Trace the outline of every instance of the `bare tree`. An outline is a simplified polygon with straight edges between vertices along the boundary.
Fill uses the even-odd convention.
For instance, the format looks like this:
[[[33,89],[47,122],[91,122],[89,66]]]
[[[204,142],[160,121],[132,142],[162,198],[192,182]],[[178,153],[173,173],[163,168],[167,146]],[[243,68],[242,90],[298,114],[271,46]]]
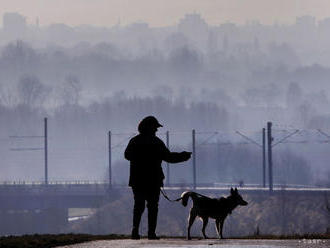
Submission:
[[[79,78],[73,75],[70,75],[65,78],[65,80],[62,90],[62,98],[65,104],[73,105],[77,105],[79,103],[80,95],[81,97],[82,86],[81,86]]]
[[[5,106],[9,106],[11,107],[17,105],[19,102],[19,100],[16,92],[15,89],[8,87],[10,86],[4,85],[0,85],[0,104]]]
[[[37,77],[32,75],[33,76],[25,76],[20,79],[18,85],[17,89],[18,91],[18,96],[22,104],[33,107],[40,107],[44,102],[46,98],[50,91],[50,89],[46,86],[40,82],[40,81]]]

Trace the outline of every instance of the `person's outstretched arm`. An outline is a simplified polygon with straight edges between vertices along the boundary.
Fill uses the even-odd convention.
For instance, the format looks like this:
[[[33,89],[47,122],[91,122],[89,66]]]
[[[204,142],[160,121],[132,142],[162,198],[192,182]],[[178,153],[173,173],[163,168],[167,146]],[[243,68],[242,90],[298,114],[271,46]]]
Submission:
[[[176,163],[183,162],[189,160],[191,156],[191,152],[188,152],[184,151],[179,153],[177,152],[170,152],[170,150],[164,144],[163,147],[163,160],[169,163]]]

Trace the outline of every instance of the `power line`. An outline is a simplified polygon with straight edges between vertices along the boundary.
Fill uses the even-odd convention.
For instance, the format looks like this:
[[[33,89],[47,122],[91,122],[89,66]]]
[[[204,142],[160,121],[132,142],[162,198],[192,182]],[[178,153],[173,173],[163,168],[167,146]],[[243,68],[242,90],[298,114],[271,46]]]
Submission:
[[[299,132],[299,130],[295,130],[294,132],[286,136],[276,143],[271,145],[273,146],[271,147],[273,147],[281,143],[284,143],[282,142],[295,134]]]
[[[204,145],[206,142],[215,136],[218,135],[218,132],[214,132],[213,134],[204,140],[204,141],[197,145],[198,146]]]
[[[238,131],[235,132],[252,143],[262,148],[262,145],[261,145],[252,139],[243,134]]]
[[[319,129],[317,129],[317,131],[329,139],[330,139],[330,135],[326,134],[326,133]]]
[[[44,148],[10,148],[11,151],[33,151],[44,150]]]
[[[128,133],[111,133],[111,135],[122,136],[126,135],[130,135],[131,136],[136,135],[136,133],[132,132]]]
[[[135,135],[134,133],[133,135],[132,135],[128,137],[127,137],[121,141],[117,144],[111,147],[111,149],[117,148],[118,147],[123,146],[123,143],[127,141],[129,139]]]
[[[9,138],[44,138],[44,136],[38,136],[33,135],[29,136],[9,136]]]

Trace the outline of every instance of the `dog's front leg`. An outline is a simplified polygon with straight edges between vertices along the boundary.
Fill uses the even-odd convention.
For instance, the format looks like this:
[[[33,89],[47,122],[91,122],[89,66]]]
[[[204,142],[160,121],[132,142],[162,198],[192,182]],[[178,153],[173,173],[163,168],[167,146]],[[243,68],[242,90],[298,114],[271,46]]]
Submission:
[[[190,210],[188,225],[187,236],[188,241],[189,240],[191,240],[190,231],[192,225],[194,221],[197,216],[197,214],[195,210],[193,209]]]
[[[202,232],[205,239],[209,239],[208,238],[205,233],[205,229],[208,223],[208,217],[204,217],[202,218],[203,222]]]
[[[224,218],[220,220],[220,236],[222,240],[223,238],[223,234],[222,236],[223,230],[224,219],[225,220]]]

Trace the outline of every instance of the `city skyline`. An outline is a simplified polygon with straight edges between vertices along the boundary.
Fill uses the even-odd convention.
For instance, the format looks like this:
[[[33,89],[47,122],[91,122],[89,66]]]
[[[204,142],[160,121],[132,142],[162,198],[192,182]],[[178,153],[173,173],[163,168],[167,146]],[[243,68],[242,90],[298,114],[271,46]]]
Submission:
[[[218,25],[222,23],[229,22],[240,24],[244,24],[249,21],[256,21],[266,25],[271,25],[275,23],[282,24],[291,24],[295,23],[297,17],[307,15],[314,16],[317,21],[330,17],[330,3],[324,0],[309,1],[305,0],[298,1],[294,0],[287,1],[287,0],[272,1],[256,0],[245,1],[235,0],[231,1],[225,0],[209,1],[183,0],[179,2],[171,1],[164,2],[158,0],[154,1],[146,0],[139,1],[139,4],[126,0],[121,1],[113,0],[98,0],[94,1],[80,0],[75,0],[70,2],[62,0],[55,1],[51,0],[44,1],[40,0],[35,0],[32,4],[27,1],[15,0],[1,0],[2,7],[0,11],[0,16],[7,12],[16,12],[26,17],[27,24],[36,24],[37,20],[41,26],[45,26],[55,23],[63,23],[70,26],[88,25],[109,27],[117,24],[126,25],[138,22],[146,22],[152,27],[157,27],[177,25],[182,17],[188,13],[197,13],[201,15],[209,25]],[[2,20],[0,20],[0,25],[3,25]]]

